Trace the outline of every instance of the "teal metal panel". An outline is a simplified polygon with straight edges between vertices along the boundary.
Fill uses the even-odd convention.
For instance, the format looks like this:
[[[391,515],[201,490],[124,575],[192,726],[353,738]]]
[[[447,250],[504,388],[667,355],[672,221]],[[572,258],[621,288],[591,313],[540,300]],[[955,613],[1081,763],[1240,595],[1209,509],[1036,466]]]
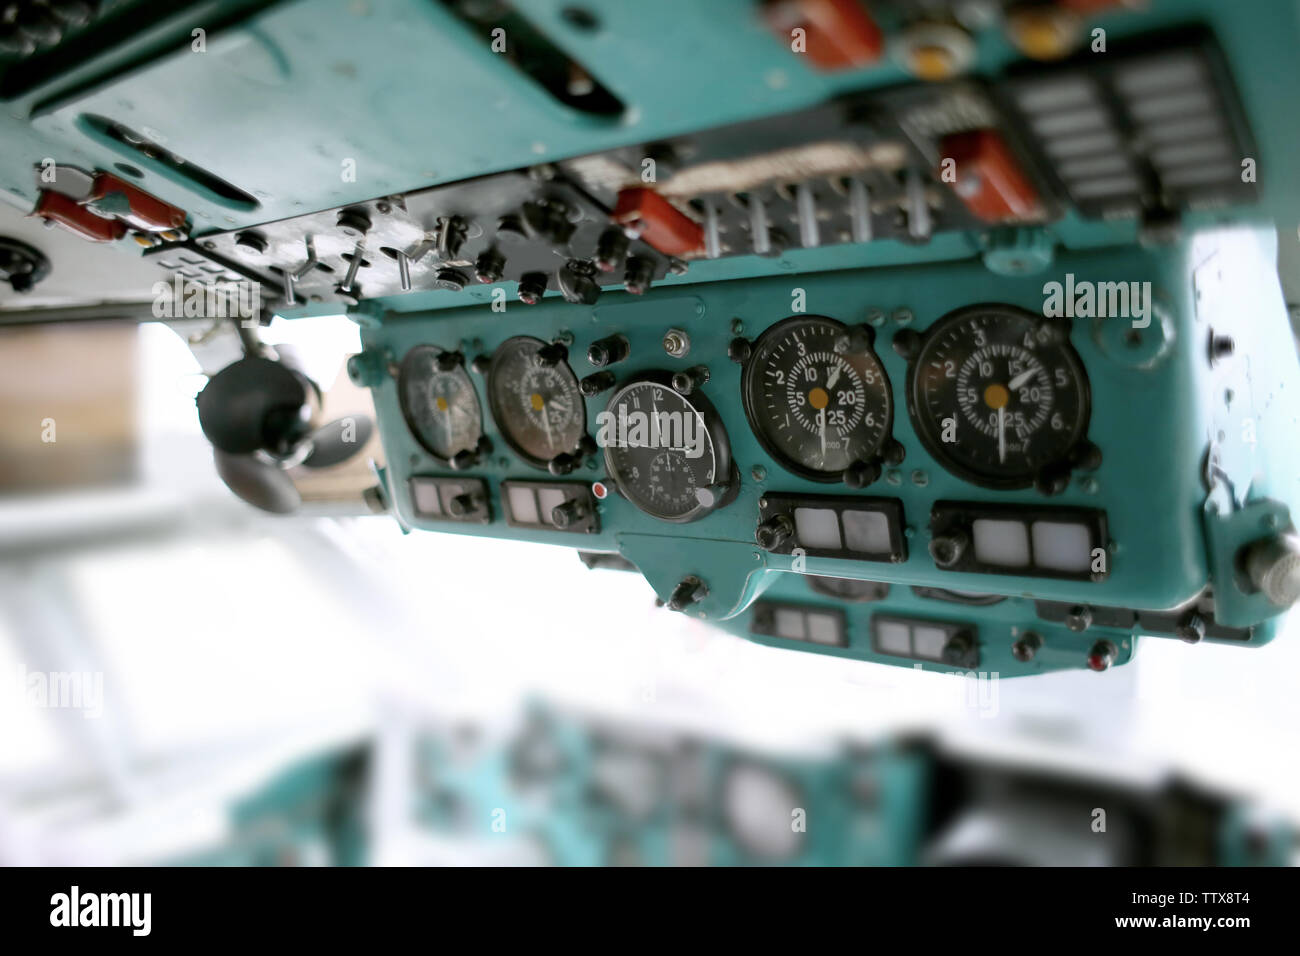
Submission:
[[[592,535],[510,529],[500,522],[463,528],[415,516],[405,487],[412,475],[445,474],[416,444],[404,426],[392,377],[379,374],[374,391],[397,514],[408,527],[516,538],[600,550],[619,550],[639,567],[664,599],[685,574],[698,574],[711,591],[692,613],[722,620],[739,612],[796,559],[762,552],[752,543],[760,495],[769,491],[822,494],[840,491],[787,473],[761,450],[740,409],[740,369],[724,359],[727,342],[739,327],[750,337],[790,314],[795,289],[804,290],[808,312],[858,323],[875,307],[890,317],[878,332],[877,349],[891,382],[896,411],[893,434],[907,449],[906,461],[862,493],[898,498],[905,510],[910,556],[900,564],[808,557],[803,568],[810,573],[1141,609],[1171,609],[1200,593],[1211,572],[1202,515],[1208,494],[1203,461],[1226,393],[1208,356],[1209,327],[1218,317],[1196,311],[1194,277],[1203,257],[1218,249],[1237,303],[1257,297],[1248,322],[1238,319],[1217,328],[1241,335],[1255,362],[1247,379],[1236,383],[1234,403],[1254,402],[1265,437],[1247,451],[1250,459],[1232,467],[1261,475],[1255,490],[1242,478],[1237,505],[1266,495],[1285,511],[1300,505],[1294,445],[1280,437],[1296,426],[1298,396],[1283,389],[1298,374],[1286,316],[1274,279],[1261,267],[1269,240],[1249,230],[1236,229],[1157,249],[1134,248],[1063,253],[1038,276],[996,277],[977,261],[658,288],[642,298],[608,292],[594,308],[548,300],[534,307],[507,305],[503,314],[476,309],[366,317],[362,343],[379,368],[421,343],[462,350],[471,358],[516,333],[572,339],[571,357],[579,376],[589,371],[582,357],[590,341],[621,331],[632,343],[632,358],[614,369],[622,376],[653,368],[678,369],[705,361],[713,375],[703,391],[721,411],[741,474],[738,500],[693,524],[669,526],[648,517],[619,497],[600,503],[603,530]],[[906,364],[889,346],[902,308],[919,331],[953,308],[994,299],[1041,312],[1046,284],[1069,276],[1077,282],[1150,281],[1154,319],[1136,343],[1126,319],[1075,319],[1071,339],[1091,378],[1093,409],[1089,434],[1105,456],[1097,473],[1077,478],[1061,496],[977,489],[945,471],[921,446],[905,413]],[[926,550],[930,505],[938,499],[1104,508],[1112,541],[1110,576],[1102,582],[1080,582],[938,570]],[[489,418],[484,424],[498,451],[471,475],[498,480],[540,477],[510,453]],[[673,325],[690,331],[693,351],[680,361],[666,356],[659,339]],[[571,478],[588,481],[603,477],[603,461],[592,459]],[[589,423],[603,407],[605,396],[587,401]],[[1215,542],[1216,558],[1246,542]],[[1249,625],[1275,613],[1254,604]],[[1255,643],[1271,637],[1270,625],[1255,632]]]
[[[22,207],[36,199],[29,167],[45,158],[88,168],[111,168],[122,161],[142,169],[141,186],[192,213],[198,233],[234,228],[403,191],[810,106],[844,90],[896,84],[906,78],[890,59],[871,69],[829,75],[815,72],[767,31],[749,0],[664,0],[650,8],[632,0],[617,0],[594,7],[599,27],[586,31],[564,16],[562,0],[536,0],[519,5],[532,23],[622,98],[629,108],[617,121],[591,119],[553,101],[433,0],[304,0],[269,4],[213,0],[176,7],[172,17],[100,54],[69,62],[67,71],[5,103],[0,116],[0,191]],[[1267,201],[1257,215],[1295,222],[1300,214],[1289,158],[1300,152],[1300,131],[1290,121],[1292,92],[1300,87],[1300,66],[1292,55],[1300,33],[1296,5],[1288,0],[1258,0],[1248,13],[1214,0],[1154,0],[1144,9],[1097,17],[1112,43],[1137,33],[1195,21],[1212,27],[1232,66],[1259,144],[1258,170]],[[239,209],[182,184],[167,169],[96,133],[84,120],[93,114],[155,137],[159,143],[255,196],[257,209]],[[718,279],[810,268],[841,268],[893,260],[873,248],[791,257],[792,266],[760,259],[699,264],[695,279]],[[1131,223],[1079,223],[1067,218],[1056,234],[1067,247],[1111,244],[1132,238]],[[1017,58],[995,31],[981,33],[976,72],[994,72]],[[418,308],[457,306],[472,301],[464,294],[442,294]],[[205,53],[193,52],[191,34],[196,27],[210,30]],[[157,3],[118,3],[117,9],[157,9]],[[346,159],[356,161],[355,181],[342,175]],[[1207,210],[1193,219],[1212,222],[1219,214]]]

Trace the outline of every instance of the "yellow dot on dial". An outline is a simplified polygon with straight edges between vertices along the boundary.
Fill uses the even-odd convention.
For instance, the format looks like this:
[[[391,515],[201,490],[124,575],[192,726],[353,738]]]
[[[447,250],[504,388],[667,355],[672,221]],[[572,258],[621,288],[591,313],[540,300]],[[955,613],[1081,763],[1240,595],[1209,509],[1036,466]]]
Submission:
[[[1009,401],[1010,395],[1009,391],[1006,386],[999,383],[990,384],[985,390],[984,395],[984,400],[987,406],[995,410],[1005,407]]]
[[[448,403],[445,397],[441,396],[438,396],[435,401],[436,408],[440,411],[446,411],[448,408]]]
[[[820,387],[814,387],[808,394],[809,404],[815,409],[820,410],[825,408],[829,402],[829,396],[826,390]]]
[[[544,407],[544,399],[540,393],[532,393],[530,397],[530,402],[531,406],[534,411],[541,411]]]

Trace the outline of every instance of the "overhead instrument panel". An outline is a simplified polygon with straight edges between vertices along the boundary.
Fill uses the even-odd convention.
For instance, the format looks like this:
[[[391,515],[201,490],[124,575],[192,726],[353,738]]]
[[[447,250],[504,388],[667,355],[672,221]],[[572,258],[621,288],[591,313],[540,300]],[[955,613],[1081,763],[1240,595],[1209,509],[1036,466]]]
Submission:
[[[949,24],[908,31],[902,52],[949,68],[924,80],[851,91],[803,110],[592,152],[577,147],[558,161],[362,201],[198,238],[140,237],[167,275],[201,276],[218,270],[260,283],[267,299],[283,297],[290,308],[318,301],[352,302],[412,292],[436,292],[430,308],[470,300],[474,283],[512,283],[517,300],[533,306],[550,290],[578,304],[594,304],[611,285],[636,294],[701,262],[753,255],[777,260],[791,252],[893,241],[921,247],[945,236],[1000,227],[1043,227],[1074,213],[1103,222],[1112,241],[1131,241],[1114,224],[1133,221],[1146,239],[1176,233],[1183,216],[1258,200],[1256,175],[1240,176],[1242,159],[1257,153],[1216,44],[1201,28],[1166,32],[1051,65],[1032,62],[986,76],[961,75],[975,51],[968,36]],[[1006,270],[1017,274],[1043,250],[1033,241],[1004,258]],[[46,199],[63,204],[64,194],[46,188]]]

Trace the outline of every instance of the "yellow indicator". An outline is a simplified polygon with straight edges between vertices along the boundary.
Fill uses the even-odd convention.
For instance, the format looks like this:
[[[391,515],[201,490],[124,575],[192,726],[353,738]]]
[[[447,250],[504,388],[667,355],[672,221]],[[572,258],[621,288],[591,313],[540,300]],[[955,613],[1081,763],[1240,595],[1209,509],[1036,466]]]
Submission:
[[[1025,55],[1038,60],[1052,60],[1062,58],[1071,52],[1077,44],[1080,32],[1080,22],[1067,13],[1046,9],[1029,9],[1015,12],[1007,23],[1007,32],[1012,43]]]
[[[1005,407],[1009,401],[1010,393],[1006,386],[998,383],[995,383],[988,386],[984,393],[984,400],[987,406],[995,410]]]
[[[914,76],[926,81],[937,81],[949,79],[956,72],[956,59],[950,49],[937,45],[921,45],[911,50],[908,55],[908,65]]]
[[[541,394],[537,393],[532,393],[530,397],[531,408],[535,411],[541,411],[544,407],[544,400]]]
[[[814,387],[808,394],[809,403],[815,410],[822,410],[829,404],[829,396],[826,390],[820,387]]]
[[[438,396],[435,401],[435,405],[438,411],[445,412],[448,408],[448,404],[446,398],[441,396]]]

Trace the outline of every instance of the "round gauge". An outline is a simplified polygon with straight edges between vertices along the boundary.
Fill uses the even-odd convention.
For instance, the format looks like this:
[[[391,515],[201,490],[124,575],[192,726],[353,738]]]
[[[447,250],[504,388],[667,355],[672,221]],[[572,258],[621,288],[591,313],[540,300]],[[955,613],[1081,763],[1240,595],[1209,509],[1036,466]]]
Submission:
[[[476,393],[459,353],[445,351],[433,346],[417,346],[407,353],[399,371],[398,388],[401,408],[409,429],[423,447],[439,459],[450,461],[462,452],[473,453],[478,446],[482,435],[481,407]]]
[[[759,337],[745,366],[742,384],[743,405],[752,429],[766,451],[788,471],[809,479],[828,482],[845,479],[846,469],[876,459],[889,439],[893,406],[889,382],[865,329],[851,331],[841,322],[818,316],[794,316],[773,325]]]
[[[542,468],[558,456],[575,452],[586,430],[586,409],[576,376],[566,361],[567,351],[562,345],[545,343],[533,337],[519,336],[505,340],[494,352],[488,372],[487,391],[492,415],[507,444],[529,464]]]
[[[804,836],[789,824],[794,810],[807,804],[796,782],[777,772],[755,763],[741,762],[729,766],[722,783],[721,804],[722,816],[730,833],[746,854],[761,859],[780,860],[796,856],[802,846]]]
[[[1089,385],[1082,363],[1068,340],[1068,326],[1009,305],[987,304],[962,308],[941,318],[926,334],[913,359],[910,373],[909,408],[917,433],[931,454],[949,471],[975,484],[998,489],[1024,488],[1036,483],[1043,491],[1062,491],[1072,461],[1084,447],[1090,411]]]
[[[603,414],[598,443],[604,448],[606,467],[622,495],[648,515],[667,522],[686,522],[697,520],[722,503],[732,483],[728,436],[714,407],[697,390],[686,396],[670,387],[670,374],[656,371],[631,381],[618,388]]]

